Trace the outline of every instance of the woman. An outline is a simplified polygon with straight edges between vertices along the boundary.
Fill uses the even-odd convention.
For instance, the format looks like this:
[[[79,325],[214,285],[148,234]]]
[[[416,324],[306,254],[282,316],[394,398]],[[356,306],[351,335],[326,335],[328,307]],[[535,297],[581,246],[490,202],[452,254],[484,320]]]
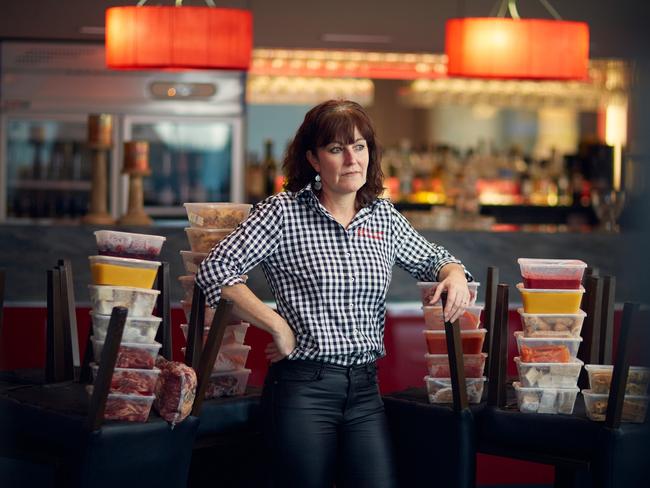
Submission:
[[[196,278],[210,305],[215,307],[221,295],[233,301],[237,315],[272,334],[273,342],[264,350],[271,363],[262,398],[274,483],[281,487],[382,487],[396,486],[383,405],[377,384],[375,361],[386,354],[383,345],[386,294],[395,262],[421,281],[440,281],[434,300],[445,290],[448,295],[444,316],[456,320],[470,301],[466,272],[460,263],[443,248],[425,241],[387,200],[377,198],[383,189],[379,150],[372,123],[360,105],[350,101],[331,100],[315,107],[307,113],[289,148],[284,163],[287,190],[258,203],[248,219],[213,249],[200,268]],[[256,298],[245,284],[244,273],[260,263],[276,299],[277,312]]]

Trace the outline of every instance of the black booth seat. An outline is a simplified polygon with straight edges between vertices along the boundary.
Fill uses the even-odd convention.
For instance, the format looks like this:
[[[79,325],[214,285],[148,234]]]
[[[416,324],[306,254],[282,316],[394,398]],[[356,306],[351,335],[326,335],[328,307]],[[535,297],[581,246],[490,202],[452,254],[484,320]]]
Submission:
[[[476,429],[474,417],[484,409],[484,403],[457,412],[449,405],[429,404],[426,388],[412,388],[400,392],[384,395],[383,400],[393,442],[395,460],[398,472],[399,486],[438,486],[468,488],[475,486],[476,454]]]
[[[480,440],[479,447],[480,451],[498,454],[500,446],[508,446],[508,452],[538,450],[542,452],[550,452],[558,456],[578,456],[589,460],[595,451],[602,424],[597,422],[590,421],[586,416],[583,396],[578,393],[572,415],[531,413],[523,414],[519,412],[515,399],[509,400],[507,408],[486,407],[477,417],[477,428]]]
[[[122,486],[185,488],[195,445],[203,440],[208,445],[220,445],[227,450],[228,439],[235,439],[239,436],[247,437],[256,433],[259,395],[257,390],[240,397],[216,399],[204,402],[200,418],[191,416],[172,427],[152,410],[147,423],[105,421],[99,429],[91,432],[86,426],[89,397],[83,385],[73,383],[17,387],[0,394],[0,455],[37,464],[57,466],[56,485],[70,487],[76,486],[96,488]]]

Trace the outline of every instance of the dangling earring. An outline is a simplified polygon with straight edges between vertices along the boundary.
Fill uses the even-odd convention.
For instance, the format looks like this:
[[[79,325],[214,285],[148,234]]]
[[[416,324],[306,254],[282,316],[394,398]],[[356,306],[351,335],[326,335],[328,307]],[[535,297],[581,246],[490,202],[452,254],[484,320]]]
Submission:
[[[314,183],[313,186],[314,190],[318,191],[321,190],[322,187],[320,174],[317,173],[314,179]]]

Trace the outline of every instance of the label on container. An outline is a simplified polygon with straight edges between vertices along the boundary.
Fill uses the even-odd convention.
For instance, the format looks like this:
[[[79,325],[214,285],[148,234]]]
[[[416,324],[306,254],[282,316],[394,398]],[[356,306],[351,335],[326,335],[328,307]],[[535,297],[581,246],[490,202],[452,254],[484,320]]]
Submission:
[[[203,226],[204,222],[204,218],[201,215],[189,212],[188,213],[188,219],[192,224],[196,224],[198,226]]]

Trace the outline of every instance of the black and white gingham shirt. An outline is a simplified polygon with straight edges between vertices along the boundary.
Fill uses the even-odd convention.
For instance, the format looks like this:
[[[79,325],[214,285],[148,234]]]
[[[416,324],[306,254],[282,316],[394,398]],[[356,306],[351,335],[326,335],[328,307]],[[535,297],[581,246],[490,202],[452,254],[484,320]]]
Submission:
[[[394,207],[389,201],[380,198],[360,210],[346,229],[333,219],[308,186],[298,192],[283,192],[268,198],[254,207],[250,216],[214,248],[200,267],[196,280],[205,293],[208,304],[215,307],[221,294],[220,287],[244,283],[243,275],[260,263],[276,300],[277,310],[295,332],[297,347],[287,358],[319,360],[346,366],[371,362],[386,354],[383,343],[386,307],[385,300],[394,264],[399,265],[418,280],[435,282],[439,270],[448,263],[461,263],[442,247],[426,241]]]

